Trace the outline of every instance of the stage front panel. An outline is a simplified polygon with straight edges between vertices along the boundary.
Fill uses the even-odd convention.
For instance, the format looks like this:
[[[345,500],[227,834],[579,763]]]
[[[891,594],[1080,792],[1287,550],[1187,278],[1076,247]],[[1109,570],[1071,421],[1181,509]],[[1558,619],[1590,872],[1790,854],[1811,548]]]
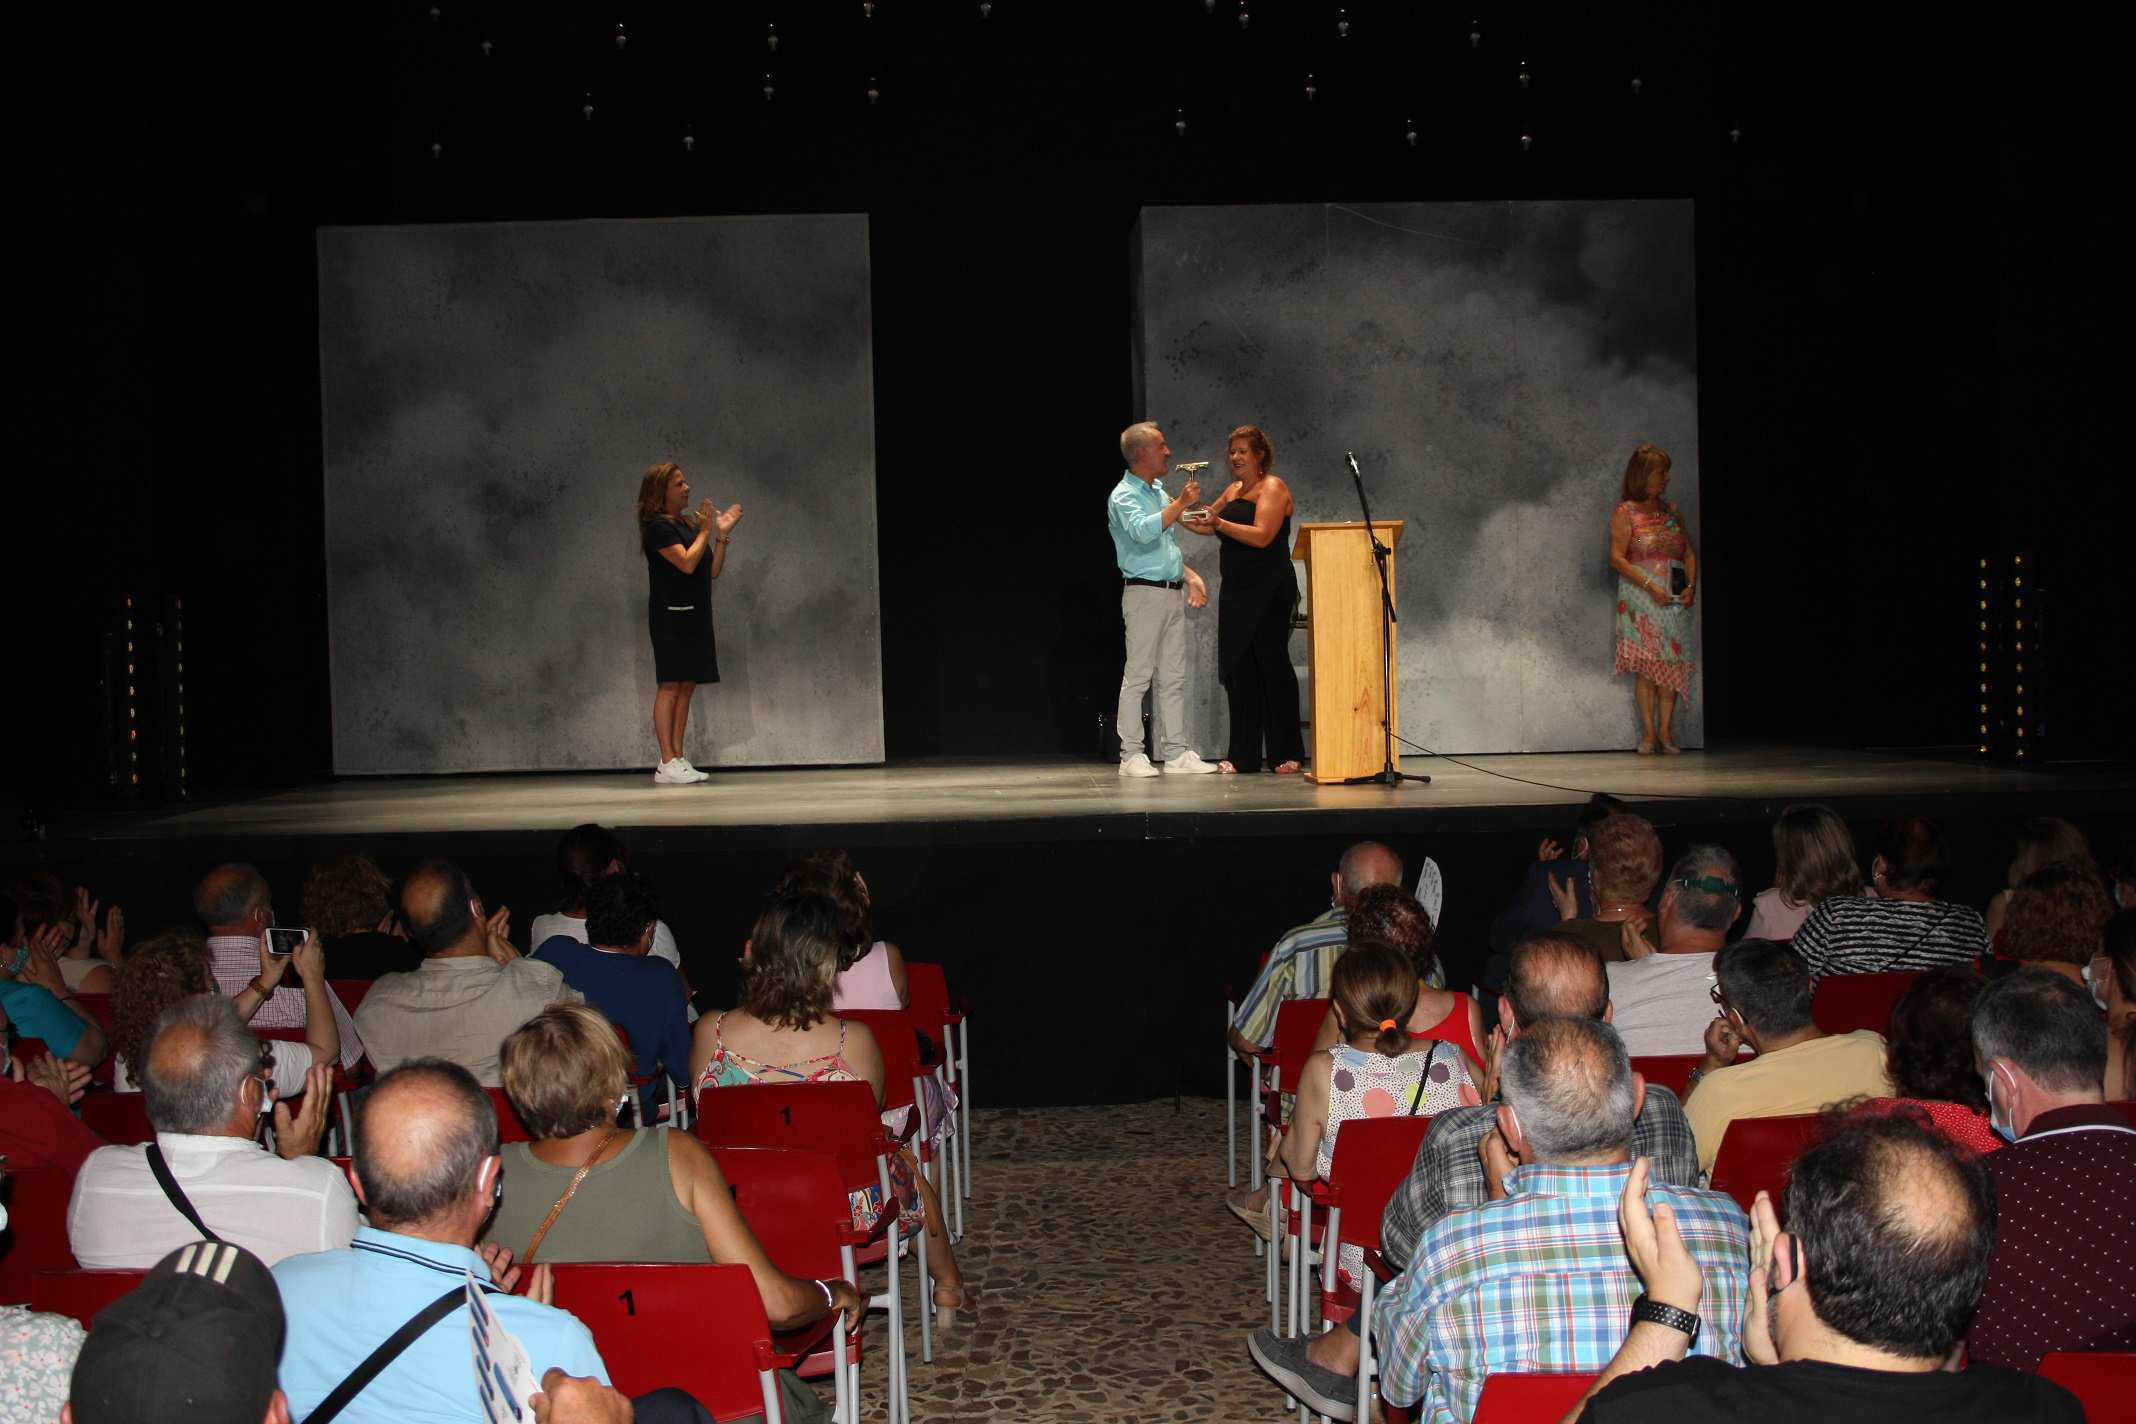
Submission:
[[[876,762],[883,758],[867,225],[863,215],[323,228],[318,249],[335,767],[341,774],[648,767],[655,761],[646,569],[634,512],[640,477],[652,463],[679,462],[699,498],[745,506],[714,595],[720,682],[697,690],[685,753],[700,766]]]
[[[1246,422],[1265,429],[1302,521],[1357,520],[1360,511],[1344,452],[1358,456],[1377,518],[1407,521],[1398,565],[1400,730],[1423,745],[1444,752],[1552,752],[1629,746],[1638,737],[1632,678],[1611,676],[1617,577],[1607,565],[1607,526],[1631,450],[1650,441],[1674,457],[1669,493],[1700,540],[1692,206],[1687,200],[1144,208],[1138,229],[1139,413],[1163,425],[1176,460],[1209,459],[1204,496],[1214,499],[1230,479],[1222,464],[1227,431]],[[1189,730],[1207,755],[1222,752],[1229,727],[1216,671],[1216,607],[1189,615]],[[1215,540],[1182,536],[1187,554],[1221,601]],[[1701,676],[1675,724],[1684,745],[1703,744]],[[1092,517],[1115,475],[1091,477]],[[1303,634],[1293,640],[1294,662],[1305,663]]]

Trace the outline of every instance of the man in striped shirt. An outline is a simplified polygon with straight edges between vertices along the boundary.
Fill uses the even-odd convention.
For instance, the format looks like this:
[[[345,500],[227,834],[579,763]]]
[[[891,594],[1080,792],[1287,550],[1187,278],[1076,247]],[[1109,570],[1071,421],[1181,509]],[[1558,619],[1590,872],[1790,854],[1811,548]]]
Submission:
[[[1419,1419],[1439,1424],[1470,1419],[1486,1376],[1500,1372],[1593,1372],[1604,1368],[1626,1337],[1640,1285],[1624,1247],[1617,1209],[1632,1169],[1630,1146],[1642,1096],[1619,1038],[1607,1024],[1585,1019],[1551,1019],[1523,1031],[1501,1055],[1499,1129],[1485,1140],[1484,1151],[1511,1167],[1502,1199],[1450,1212],[1430,1228],[1376,1315],[1382,1399],[1405,1406],[1422,1401]],[[1749,1223],[1741,1208],[1724,1194],[1656,1183],[1648,1187],[1649,1204],[1667,1205],[1705,1281],[1707,1309],[1693,1352],[1739,1363],[1740,1328],[1748,1281]]]
[[[1360,891],[1376,884],[1401,885],[1404,870],[1400,858],[1386,846],[1366,840],[1346,849],[1331,879],[1332,907],[1314,920],[1285,932],[1268,954],[1260,974],[1238,1006],[1230,1032],[1233,1049],[1248,1058],[1272,1045],[1277,1008],[1286,1000],[1325,997],[1334,962],[1348,945],[1348,909]]]

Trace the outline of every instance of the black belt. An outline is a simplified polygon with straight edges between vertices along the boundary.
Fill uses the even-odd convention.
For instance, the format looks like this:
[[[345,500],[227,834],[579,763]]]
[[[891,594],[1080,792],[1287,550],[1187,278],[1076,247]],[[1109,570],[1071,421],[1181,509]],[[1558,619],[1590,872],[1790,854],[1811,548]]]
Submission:
[[[1184,588],[1184,580],[1162,581],[1139,578],[1124,578],[1124,584],[1128,586],[1142,586],[1176,590]]]

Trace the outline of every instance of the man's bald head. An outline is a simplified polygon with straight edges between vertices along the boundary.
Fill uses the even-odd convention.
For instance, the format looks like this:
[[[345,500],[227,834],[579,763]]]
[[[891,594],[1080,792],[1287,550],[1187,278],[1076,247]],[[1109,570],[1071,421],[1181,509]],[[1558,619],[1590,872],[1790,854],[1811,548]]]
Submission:
[[[1545,931],[1518,942],[1512,950],[1504,994],[1515,1031],[1551,1018],[1603,1019],[1609,1005],[1608,979],[1602,960],[1591,947],[1576,937],[1557,931]]]
[[[472,1075],[458,1065],[435,1059],[417,1059],[394,1068],[377,1081],[357,1114],[354,1165],[373,1224],[381,1229],[438,1222],[473,1204],[484,1164],[498,1152],[498,1129],[493,1103]]]
[[[257,911],[271,911],[271,892],[265,879],[254,866],[243,863],[226,863],[215,867],[206,873],[196,885],[193,902],[197,919],[210,930],[240,928]]]
[[[475,895],[465,872],[451,861],[435,860],[420,866],[405,878],[400,896],[401,917],[412,942],[430,956],[458,947],[480,934],[482,928],[475,909]]]
[[[156,1130],[201,1135],[224,1135],[237,1121],[251,1127],[250,1114],[240,1115],[245,1079],[260,1069],[259,1044],[240,1017],[232,1000],[218,993],[199,993],[174,1001],[158,1016],[141,1071],[141,1085],[150,1122]]]
[[[1986,1277],[1995,1237],[1996,1209],[1988,1174],[1978,1157],[1956,1148],[1909,1111],[1859,1112],[1800,1154],[1791,1171],[1786,1197],[1786,1224],[1802,1245],[1810,1306],[1823,1324],[1851,1341],[1916,1359],[1941,1361],[1968,1331]]]
[[[1352,904],[1359,892],[1373,885],[1399,885],[1403,877],[1403,866],[1399,857],[1390,849],[1381,843],[1366,841],[1350,846],[1341,857],[1336,874],[1338,896],[1344,907]]]

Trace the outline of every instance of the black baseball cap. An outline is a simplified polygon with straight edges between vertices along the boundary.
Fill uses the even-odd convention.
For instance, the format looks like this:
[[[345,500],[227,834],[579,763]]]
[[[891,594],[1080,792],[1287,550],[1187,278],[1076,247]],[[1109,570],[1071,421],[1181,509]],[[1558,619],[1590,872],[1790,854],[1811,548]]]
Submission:
[[[100,1312],[74,1365],[69,1394],[75,1424],[148,1424],[152,1421],[193,1421],[200,1424],[259,1424],[273,1397],[286,1322],[277,1286],[266,1266],[246,1249],[225,1243],[202,1241],[179,1248],[156,1265],[138,1287]]]

